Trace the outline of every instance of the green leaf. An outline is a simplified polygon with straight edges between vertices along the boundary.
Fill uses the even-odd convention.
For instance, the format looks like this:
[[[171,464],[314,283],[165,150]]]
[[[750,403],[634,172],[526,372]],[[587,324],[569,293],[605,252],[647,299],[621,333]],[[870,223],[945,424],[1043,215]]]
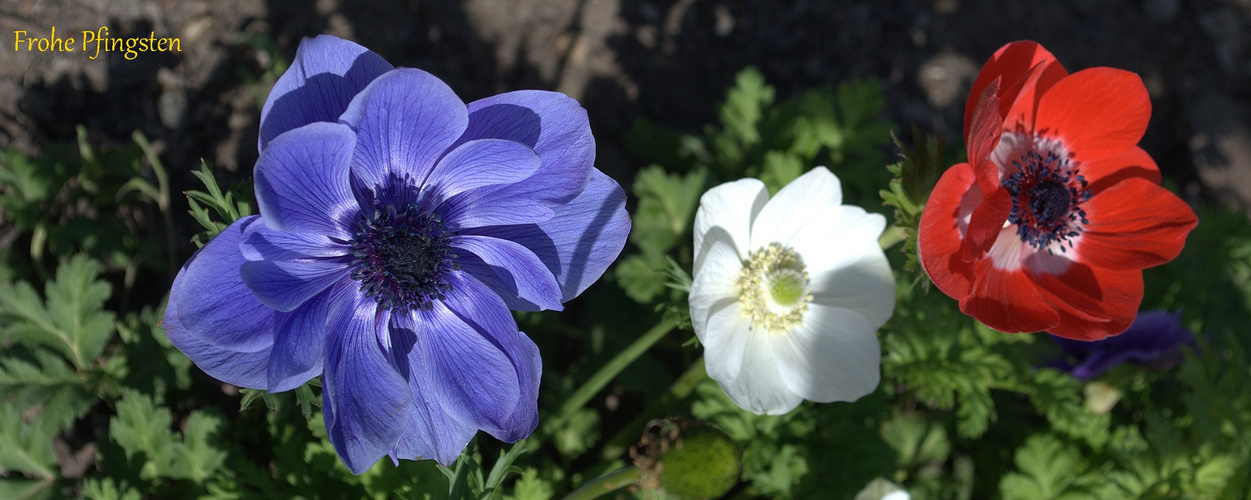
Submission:
[[[117,414],[111,421],[109,431],[110,436],[125,452],[127,459],[134,460],[141,455],[146,459],[140,470],[140,476],[149,479],[159,477],[169,470],[175,437],[171,431],[172,418],[168,408],[157,408],[148,396],[132,392],[125,395],[116,404]]]
[[[46,420],[37,416],[28,420],[24,419],[19,409],[10,405],[2,405],[0,409],[0,470],[16,471],[33,478],[49,480],[59,477],[51,443],[56,431]],[[1,495],[0,498],[10,498]]]
[[[38,500],[60,498],[62,497],[56,494],[55,482],[48,480],[31,480],[9,479],[0,479],[0,497],[9,500]],[[138,500],[138,496],[136,496],[134,500]]]
[[[649,303],[665,290],[667,279],[664,273],[659,269],[653,268],[646,258],[640,255],[630,255],[620,260],[614,270],[614,275],[627,295],[632,299],[640,303]]]
[[[537,469],[531,468],[527,468],[522,472],[521,476],[514,485],[512,495],[504,497],[511,500],[544,500],[553,498],[554,492],[552,485],[548,482],[539,478]]]
[[[765,83],[764,77],[757,69],[749,67],[741,71],[736,77],[735,84],[728,93],[726,101],[720,108],[720,119],[726,133],[722,141],[732,141],[745,149],[759,142],[761,138],[758,127],[766,109],[773,104],[775,97],[775,89]],[[723,150],[737,149],[727,144],[719,144]]]
[[[1077,449],[1064,443],[1050,435],[1036,435],[1030,437],[1026,442],[1015,454],[1015,462],[1019,471],[1005,475],[999,484],[1004,499],[1063,499],[1096,498],[1090,490],[1101,481],[1095,474],[1091,474]]]
[[[222,423],[221,418],[200,412],[193,412],[186,419],[182,445],[173,447],[172,459],[173,465],[167,476],[174,478],[186,478],[199,483],[211,478],[226,460],[226,453],[214,445],[214,435]]]
[[[0,360],[0,397],[8,401],[7,405],[24,412],[34,408],[58,431],[68,428],[73,421],[85,414],[95,402],[95,387],[89,380],[73,370],[60,355],[43,348],[31,349],[32,358],[13,356]]]
[[[61,352],[79,370],[85,370],[102,351],[113,332],[114,315],[101,309],[111,294],[111,287],[105,281],[96,281],[99,265],[94,261],[80,255],[72,258],[59,267],[55,281],[45,287],[46,305],[28,283],[20,282],[13,286],[0,283],[0,320],[8,324],[3,329],[3,336],[12,341],[29,345],[46,345]]]
[[[633,191],[639,202],[633,217],[630,241],[638,245],[644,254],[654,259],[662,256],[678,243],[681,236],[685,235],[693,222],[693,215],[705,186],[706,174],[701,170],[682,175],[666,173],[661,167],[653,165],[641,170],[635,180]]]
[[[101,479],[89,479],[84,482],[82,493],[83,499],[98,500],[139,500],[143,497],[137,489],[131,487],[127,487],[124,482],[119,483],[115,483],[113,479],[108,477]]]

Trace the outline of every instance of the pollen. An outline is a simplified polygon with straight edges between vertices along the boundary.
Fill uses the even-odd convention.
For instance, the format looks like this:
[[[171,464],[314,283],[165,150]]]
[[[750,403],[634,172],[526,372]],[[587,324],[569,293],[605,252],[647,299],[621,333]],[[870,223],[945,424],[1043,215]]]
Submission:
[[[361,283],[361,291],[373,298],[384,308],[397,310],[430,309],[434,300],[442,300],[449,289],[446,272],[460,268],[453,260],[458,256],[451,250],[450,241],[455,234],[445,230],[438,215],[424,213],[415,205],[399,206],[387,205],[376,207],[371,216],[363,215],[352,241],[352,255],[356,261],[351,277]]]
[[[744,262],[737,283],[739,290],[739,302],[744,316],[749,319],[753,330],[762,330],[775,335],[784,334],[799,326],[813,296],[808,292],[809,278],[802,257],[794,250],[775,242],[752,252]]]
[[[1074,241],[1089,223],[1082,204],[1091,197],[1087,181],[1066,158],[1053,152],[1042,154],[1030,149],[1012,164],[1015,169],[1002,183],[1012,196],[1013,204],[1008,222],[1017,226],[1018,235],[1022,241],[1038,249],[1053,253],[1053,248],[1059,249],[1063,253],[1073,247]]]

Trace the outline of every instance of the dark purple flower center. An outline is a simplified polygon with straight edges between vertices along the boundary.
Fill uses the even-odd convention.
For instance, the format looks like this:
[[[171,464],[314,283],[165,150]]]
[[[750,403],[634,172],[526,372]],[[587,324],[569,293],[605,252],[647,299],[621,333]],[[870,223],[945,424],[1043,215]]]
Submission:
[[[352,254],[357,260],[351,277],[361,283],[361,291],[374,298],[383,308],[405,310],[430,308],[434,300],[441,300],[449,289],[446,272],[460,268],[453,260],[458,256],[453,253],[449,242],[454,233],[444,230],[439,215],[422,212],[413,204],[399,208],[389,205],[376,207],[372,214],[363,214],[357,231],[351,240]]]
[[[1045,158],[1031,149],[1018,160],[1012,162],[1017,171],[1002,181],[1002,185],[1011,193],[1013,204],[1008,221],[1017,225],[1017,231],[1022,241],[1038,249],[1046,249],[1050,254],[1052,242],[1060,242],[1059,249],[1064,252],[1073,247],[1072,239],[1078,236],[1088,221],[1081,204],[1091,197],[1085,178],[1079,174],[1077,169],[1068,167],[1068,160],[1050,151]]]

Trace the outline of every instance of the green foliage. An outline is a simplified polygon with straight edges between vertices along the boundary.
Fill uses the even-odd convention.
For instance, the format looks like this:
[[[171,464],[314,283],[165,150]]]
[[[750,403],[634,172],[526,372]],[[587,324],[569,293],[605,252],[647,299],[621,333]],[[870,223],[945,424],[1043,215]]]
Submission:
[[[900,151],[901,162],[886,167],[892,176],[888,189],[884,189],[879,192],[885,206],[894,208],[895,227],[903,233],[902,237],[904,244],[903,250],[906,260],[902,268],[906,272],[914,272],[921,269],[917,249],[917,237],[923,208],[930,193],[948,164],[944,155],[945,143],[942,137],[925,134],[914,125],[911,133],[914,140],[910,148],[896,137],[893,142]],[[929,281],[918,274],[916,281],[923,283],[927,290]]]
[[[109,430],[110,438],[123,449],[128,460],[142,463],[139,474],[144,479],[168,478],[173,479],[189,479],[199,484],[211,477],[217,468],[221,467],[225,459],[225,453],[213,445],[210,440],[221,425],[221,419],[201,412],[193,412],[184,420],[182,438],[171,433],[172,417],[168,409],[156,407],[147,395],[128,393],[117,404],[117,416],[113,419]]]
[[[206,187],[207,192],[193,190],[186,193],[192,217],[205,229],[191,238],[200,248],[234,221],[251,214],[253,202],[250,194],[252,191],[248,183],[237,186],[230,190],[222,191],[215,180],[207,163],[202,161],[200,170],[192,172]]]

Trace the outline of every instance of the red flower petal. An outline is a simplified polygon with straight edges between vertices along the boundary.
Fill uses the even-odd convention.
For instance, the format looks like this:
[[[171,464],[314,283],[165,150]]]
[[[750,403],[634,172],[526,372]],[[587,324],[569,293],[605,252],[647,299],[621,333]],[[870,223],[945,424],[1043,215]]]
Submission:
[[[991,259],[982,259],[975,264],[976,279],[970,294],[960,299],[960,310],[977,319],[990,328],[1000,331],[1012,333],[1044,331],[1057,326],[1061,320],[1055,306],[1039,290],[1021,269],[1010,271],[995,268]]]
[[[1139,76],[1130,72],[1112,68],[1100,67],[1083,70],[1063,78],[1041,96],[1034,130],[1038,135],[1058,137],[1077,161],[1089,162],[1120,153],[1137,145],[1145,132],[1151,113],[1150,98]]]
[[[978,103],[973,97],[979,96],[992,81],[999,80],[1000,115],[1010,125],[1017,122],[1032,123],[1034,110],[1037,104],[1037,96],[1044,92],[1068,73],[1049,51],[1033,41],[1018,41],[1006,45],[998,50],[983,67],[975,80],[970,93],[971,99],[966,105],[964,135],[968,137]],[[1009,112],[1019,100],[1028,104],[1019,112]],[[1023,116],[1025,108],[1029,110],[1028,116]]]
[[[1046,331],[1051,334],[1066,338],[1089,341],[1097,340],[1122,333],[1132,325],[1143,296],[1144,288],[1141,270],[1121,271],[1100,269],[1097,273],[1103,298],[1102,304],[1106,314],[1101,318],[1091,318],[1075,313],[1068,307],[1060,307],[1060,323]]]
[[[967,140],[969,163],[976,166],[975,171],[977,182],[983,194],[993,192],[999,188],[999,176],[998,167],[987,159],[998,143],[1002,134],[1002,116],[998,113],[999,99],[996,93],[998,89],[998,81],[994,81],[984,90],[978,100],[978,106],[973,116],[972,128]]]
[[[1027,272],[1032,281],[1061,308],[1061,312],[1070,316],[1069,323],[1079,320],[1087,324],[1102,325],[1098,329],[1103,332],[1098,338],[1119,333],[1129,326],[1136,314],[1143,295],[1142,273],[1138,270],[1117,270],[1094,267],[1081,262],[1073,262],[1065,273],[1057,274]],[[1121,330],[1113,331],[1105,324],[1127,322]],[[1062,328],[1065,322],[1062,317]]]
[[[981,202],[981,191],[976,187],[972,168],[966,163],[960,163],[946,170],[931,193],[922,213],[918,236],[918,251],[923,266],[936,286],[950,297],[959,298],[968,294],[973,284],[973,266],[962,259],[963,239],[958,224],[962,202],[967,206],[975,206]]]
[[[1080,165],[1079,171],[1089,183],[1088,188],[1093,195],[1097,195],[1103,191],[1119,182],[1129,178],[1143,178],[1155,184],[1160,182],[1161,176],[1156,163],[1142,148],[1136,146],[1120,153]]]
[[[1011,212],[1013,203],[1010,192],[1003,188],[993,190],[990,197],[984,200],[972,213],[966,235],[966,243],[962,256],[966,262],[971,262],[982,257],[994,244]]]
[[[1137,270],[1165,263],[1175,258],[1183,248],[1186,236],[1197,224],[1197,217],[1189,206],[1174,194],[1148,180],[1140,178],[1127,178],[1113,185],[1092,198],[1083,205],[1089,220],[1075,247],[1080,259],[1100,267]]]

